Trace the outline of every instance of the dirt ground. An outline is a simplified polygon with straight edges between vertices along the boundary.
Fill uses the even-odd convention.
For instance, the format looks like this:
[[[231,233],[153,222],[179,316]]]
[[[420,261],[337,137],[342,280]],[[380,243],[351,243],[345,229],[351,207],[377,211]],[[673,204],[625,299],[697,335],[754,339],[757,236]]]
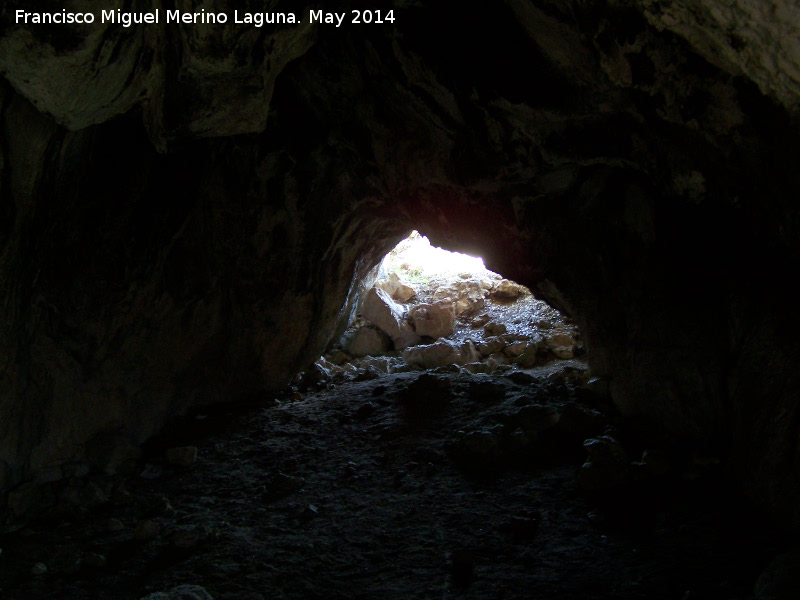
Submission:
[[[583,436],[609,434],[620,440],[633,461],[656,441],[635,436],[610,408],[580,385],[586,370],[579,361],[562,361],[542,368],[495,377],[457,373],[396,373],[375,379],[222,407],[175,421],[122,476],[90,475],[57,485],[58,502],[48,515],[0,538],[0,599],[137,599],[181,585],[200,585],[215,599],[597,599],[752,599],[755,578],[786,541],[745,504],[712,463],[670,448],[668,439],[657,441],[669,467],[657,475],[630,478],[601,492],[585,493],[576,476],[586,457]],[[564,413],[566,407],[590,410],[596,418],[575,430],[549,418]],[[177,467],[165,458],[166,449],[191,445],[199,449],[196,462]]]

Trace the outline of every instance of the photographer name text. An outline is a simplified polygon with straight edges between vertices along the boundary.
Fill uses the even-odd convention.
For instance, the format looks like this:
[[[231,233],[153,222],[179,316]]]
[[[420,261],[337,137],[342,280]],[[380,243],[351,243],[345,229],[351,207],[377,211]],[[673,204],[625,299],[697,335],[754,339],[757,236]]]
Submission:
[[[92,12],[72,12],[65,10],[54,12],[31,12],[21,9],[15,12],[16,24],[41,25],[77,25],[92,24],[96,22],[118,24],[128,28],[137,25],[152,25],[161,23],[200,24],[226,24],[230,23],[258,27],[266,25],[299,24],[303,22],[300,14],[291,12],[243,12],[236,10],[232,16],[225,12],[215,12],[203,10],[196,12],[187,12],[179,10],[156,10],[149,12],[125,12],[121,10],[103,10],[96,14]],[[307,22],[339,27],[348,24],[356,25],[391,24],[395,22],[394,10],[354,10],[343,12],[327,12],[320,10],[308,10]]]

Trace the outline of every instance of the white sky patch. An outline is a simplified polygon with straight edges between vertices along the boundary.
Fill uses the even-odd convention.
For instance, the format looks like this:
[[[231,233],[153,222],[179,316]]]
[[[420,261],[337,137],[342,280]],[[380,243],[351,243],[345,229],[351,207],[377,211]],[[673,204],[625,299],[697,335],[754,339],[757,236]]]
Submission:
[[[387,273],[400,269],[409,272],[430,275],[457,275],[461,273],[479,274],[487,271],[484,265],[482,258],[449,251],[431,245],[429,239],[414,230],[409,237],[399,243],[397,247],[385,257],[382,266]]]

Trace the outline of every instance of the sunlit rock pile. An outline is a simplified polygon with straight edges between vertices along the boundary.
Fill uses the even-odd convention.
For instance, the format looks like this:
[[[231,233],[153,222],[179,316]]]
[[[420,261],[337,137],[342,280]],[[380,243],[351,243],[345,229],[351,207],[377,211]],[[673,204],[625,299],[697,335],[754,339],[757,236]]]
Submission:
[[[571,359],[583,353],[583,347],[576,327],[545,303],[535,298],[527,288],[489,271],[481,273],[463,273],[447,277],[425,278],[416,285],[394,272],[376,281],[364,296],[359,316],[339,341],[309,369],[300,375],[296,382],[306,385],[375,378],[383,374],[425,369],[444,371],[492,374],[503,373],[513,369],[526,369],[558,359]]]

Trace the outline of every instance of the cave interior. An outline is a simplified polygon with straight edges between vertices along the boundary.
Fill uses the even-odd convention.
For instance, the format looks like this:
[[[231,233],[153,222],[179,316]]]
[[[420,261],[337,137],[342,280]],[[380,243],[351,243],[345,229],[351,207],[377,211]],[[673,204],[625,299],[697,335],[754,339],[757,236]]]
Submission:
[[[794,0],[506,0],[500,3],[410,0],[341,3],[331,11],[392,11],[394,22],[311,24],[304,2],[249,1],[249,10],[295,12],[299,23],[253,25],[188,23],[35,25],[15,22],[15,9],[40,10],[49,3],[11,0],[0,9],[0,596],[4,598],[236,599],[283,598],[797,598],[800,587],[800,316],[793,282],[800,271],[800,12]],[[501,279],[484,284],[479,308],[454,320],[474,337],[457,348],[429,334],[407,347],[369,322],[385,356],[353,358],[342,345],[379,277],[375,267],[414,229],[434,245],[475,256],[562,319],[575,344],[561,357],[549,329],[488,331],[477,321]],[[435,345],[451,359],[427,364],[418,347]],[[162,2],[138,0],[124,10],[158,10]],[[413,331],[414,299],[397,325]],[[100,10],[87,0],[74,0],[68,10]],[[183,11],[205,11],[202,0],[185,0]]]

